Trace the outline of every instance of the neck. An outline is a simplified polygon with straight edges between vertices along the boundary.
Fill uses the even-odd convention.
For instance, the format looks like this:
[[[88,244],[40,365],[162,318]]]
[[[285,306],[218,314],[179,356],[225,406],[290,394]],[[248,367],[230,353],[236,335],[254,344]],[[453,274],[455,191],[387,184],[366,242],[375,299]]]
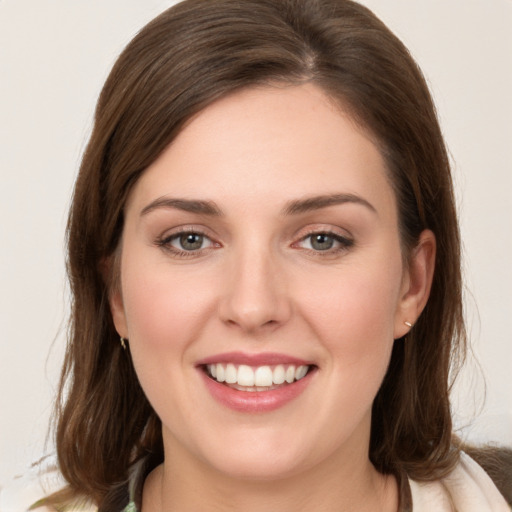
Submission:
[[[191,457],[170,457],[149,475],[144,486],[142,512],[188,512],[200,510],[204,512],[226,512],[233,511],[256,512],[278,509],[282,512],[300,512],[314,510],[333,512],[357,510],[361,512],[371,511],[394,512],[398,509],[398,489],[394,477],[383,475],[377,472],[366,456],[346,457],[351,463],[341,464],[339,455],[324,461],[320,464],[299,473],[272,480],[251,480],[221,473],[207,466],[203,462]]]

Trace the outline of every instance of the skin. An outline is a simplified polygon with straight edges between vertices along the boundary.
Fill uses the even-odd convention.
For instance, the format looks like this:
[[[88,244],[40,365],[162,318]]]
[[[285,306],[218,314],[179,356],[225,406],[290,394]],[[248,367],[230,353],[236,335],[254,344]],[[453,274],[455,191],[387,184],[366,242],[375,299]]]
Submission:
[[[397,510],[397,482],[378,473],[368,459],[371,405],[385,374],[394,340],[409,331],[404,321],[414,323],[428,299],[435,254],[435,239],[430,231],[423,232],[405,267],[400,245],[396,201],[383,160],[371,137],[311,84],[290,87],[268,87],[242,91],[213,103],[193,119],[134,186],[127,204],[121,252],[121,287],[110,296],[113,316],[118,333],[129,340],[131,353],[143,390],[162,420],[165,462],[148,477],[144,489],[143,510],[242,510],[247,511],[278,510]],[[196,365],[199,359],[234,350],[250,354],[277,352],[314,362],[317,368],[303,394],[275,411],[251,414],[230,410],[212,398]],[[290,214],[290,203],[314,196],[328,196],[348,193],[353,200]],[[162,197],[214,202],[221,215],[192,212],[162,204]],[[201,249],[185,252],[176,233],[182,228],[203,234]],[[311,233],[331,233],[344,238],[327,249],[312,245]]]

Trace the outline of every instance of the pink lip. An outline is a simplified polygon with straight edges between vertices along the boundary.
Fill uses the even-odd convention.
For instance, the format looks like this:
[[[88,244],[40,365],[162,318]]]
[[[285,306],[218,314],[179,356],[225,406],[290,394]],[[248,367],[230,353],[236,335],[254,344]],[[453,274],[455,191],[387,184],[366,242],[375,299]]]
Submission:
[[[237,412],[252,413],[261,413],[273,411],[285,405],[297,397],[304,391],[311,381],[312,376],[315,372],[308,373],[305,377],[298,381],[273,390],[257,392],[257,391],[252,392],[240,391],[218,382],[209,377],[204,371],[200,371],[206,386],[213,397],[221,404]]]
[[[312,365],[313,363],[308,361],[289,356],[284,354],[267,352],[267,353],[250,354],[239,352],[230,352],[228,353],[223,353],[208,357],[197,362],[197,366],[202,366],[210,364],[223,363],[231,363],[240,365],[242,364],[255,367],[256,366],[286,364],[298,366],[305,365]]]
[[[242,391],[234,389],[209,377],[204,370],[204,366],[209,364],[222,363],[244,364],[250,366],[286,364],[299,366],[312,364],[309,362],[282,354],[272,353],[246,354],[238,352],[220,354],[203,359],[196,364],[210,395],[221,404],[237,412],[252,413],[261,413],[273,411],[285,405],[301,395],[311,382],[316,370],[312,370],[303,378],[290,384],[283,385],[275,389],[264,391]]]

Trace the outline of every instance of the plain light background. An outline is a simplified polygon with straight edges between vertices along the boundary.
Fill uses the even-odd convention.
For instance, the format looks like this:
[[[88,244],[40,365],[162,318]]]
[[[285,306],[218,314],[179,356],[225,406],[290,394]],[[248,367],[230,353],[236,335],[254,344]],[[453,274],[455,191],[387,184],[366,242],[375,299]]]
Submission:
[[[98,93],[117,55],[140,27],[171,4],[172,0],[91,0],[82,3],[65,0],[0,0],[0,401],[0,485],[53,448],[43,446],[65,340],[67,304],[64,270],[64,226],[74,179],[91,127],[93,110]],[[494,440],[512,445],[512,210],[512,0],[364,0],[408,46],[426,75],[434,95],[453,162],[465,252],[465,267],[469,335],[480,366],[471,358],[454,395],[455,415],[464,436],[477,440]]]

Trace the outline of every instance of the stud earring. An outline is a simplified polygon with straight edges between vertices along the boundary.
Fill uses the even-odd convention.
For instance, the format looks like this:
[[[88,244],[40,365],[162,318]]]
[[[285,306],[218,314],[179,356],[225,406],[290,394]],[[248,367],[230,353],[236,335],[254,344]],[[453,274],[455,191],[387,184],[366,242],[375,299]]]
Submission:
[[[407,327],[411,328],[412,326],[412,324],[410,322],[406,321],[404,321],[404,323]]]
[[[120,337],[120,342],[123,349],[124,350],[126,350],[127,346],[126,348],[126,343],[127,339],[126,341],[123,337]]]

